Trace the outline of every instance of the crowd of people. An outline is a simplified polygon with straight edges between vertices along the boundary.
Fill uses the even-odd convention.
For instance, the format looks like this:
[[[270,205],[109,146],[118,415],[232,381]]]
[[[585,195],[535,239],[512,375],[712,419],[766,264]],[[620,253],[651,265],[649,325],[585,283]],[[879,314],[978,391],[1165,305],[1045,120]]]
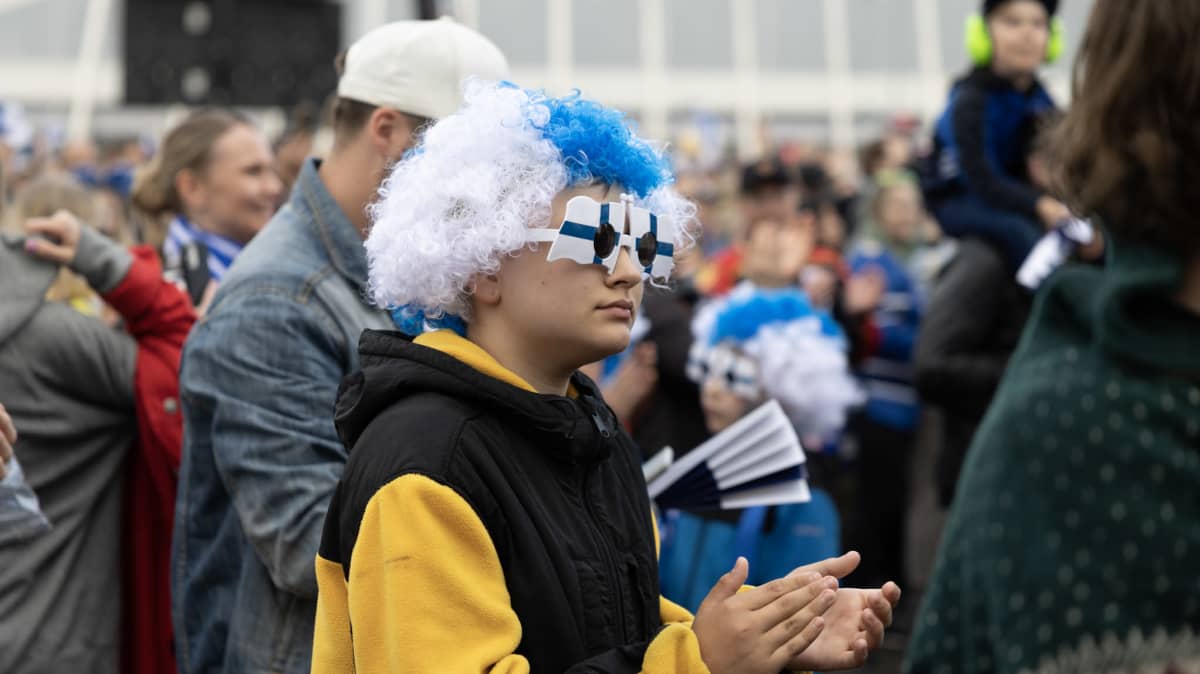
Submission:
[[[875,661],[896,618],[905,672],[1183,673],[1200,667],[1200,238],[1191,183],[1200,177],[1200,10],[1188,0],[1097,0],[1078,54],[1070,108],[1061,111],[1037,78],[1041,65],[1062,56],[1064,35],[1056,0],[985,0],[965,29],[971,63],[927,131],[901,115],[856,152],[788,143],[749,163],[711,162],[641,137],[623,113],[576,93],[560,97],[512,84],[505,55],[485,37],[450,20],[393,22],[366,33],[338,58],[338,88],[322,108],[302,106],[274,140],[240,111],[195,110],[160,139],[40,148],[10,111],[0,115],[0,665],[1,672],[754,672],[843,670]],[[660,509],[649,496],[642,465],[669,447],[676,461],[770,401],[777,402],[805,448],[805,500],[721,509],[717,480],[695,485],[713,507]],[[932,483],[949,518],[933,569],[912,569],[905,531],[915,483]],[[913,470],[919,443],[938,439],[932,471]]]

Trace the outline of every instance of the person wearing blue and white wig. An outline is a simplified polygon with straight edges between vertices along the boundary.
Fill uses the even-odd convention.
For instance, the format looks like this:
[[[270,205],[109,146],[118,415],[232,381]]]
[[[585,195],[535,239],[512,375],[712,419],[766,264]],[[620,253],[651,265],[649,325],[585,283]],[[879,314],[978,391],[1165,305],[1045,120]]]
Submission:
[[[623,114],[575,94],[557,98],[506,83],[467,82],[464,108],[427,129],[419,146],[394,168],[371,211],[373,225],[366,242],[370,273],[370,292],[376,304],[393,310],[398,327],[412,335],[447,326],[464,335],[472,318],[469,301],[477,277],[497,274],[503,259],[543,242],[552,242],[548,258],[604,265],[611,274],[621,247],[630,249],[648,281],[662,284],[670,274],[674,254],[692,243],[695,207],[674,190],[669,161],[660,149],[632,133]],[[552,223],[552,210],[563,209],[566,216]]]
[[[638,450],[581,367],[626,349],[646,282],[665,283],[678,251],[690,243],[694,208],[671,189],[672,177],[664,153],[632,133],[621,113],[574,95],[558,99],[508,84],[471,83],[462,109],[431,127],[414,151],[395,166],[383,187],[366,244],[371,295],[415,335],[411,340],[392,331],[365,331],[359,341],[361,370],[343,381],[334,421],[350,455],[326,517],[317,563],[318,595],[312,671],[317,674],[352,671],[596,672],[639,671],[662,673],[849,669],[861,664],[882,639],[900,589],[839,589],[836,579],[858,564],[854,555],[824,560],[742,593],[749,566],[742,558],[713,587],[694,615],[660,596],[654,519]]]
[[[822,442],[836,435],[845,425],[848,410],[862,402],[862,395],[848,367],[846,336],[830,314],[813,307],[804,292],[794,288],[768,289],[742,283],[728,298],[701,309],[693,322],[695,341],[689,356],[688,375],[702,386],[702,405],[710,432],[719,432],[765,400],[778,400],[805,443]]]

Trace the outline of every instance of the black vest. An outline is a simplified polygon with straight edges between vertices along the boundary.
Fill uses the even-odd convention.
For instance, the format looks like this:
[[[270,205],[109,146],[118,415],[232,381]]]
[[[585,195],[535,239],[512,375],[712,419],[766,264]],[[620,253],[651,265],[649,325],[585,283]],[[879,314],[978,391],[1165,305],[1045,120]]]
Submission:
[[[638,451],[590,381],[578,373],[573,380],[577,398],[533,394],[500,382],[443,353],[414,344],[401,334],[367,331],[360,342],[363,370],[343,382],[336,416],[339,433],[351,454],[328,517],[320,555],[342,565],[348,579],[356,536],[366,504],[378,489],[403,474],[419,473],[456,490],[468,501],[487,529],[497,551],[513,606],[522,626],[522,640],[516,652],[528,658],[533,671],[639,671],[646,646],[661,628],[657,571],[650,506]]]

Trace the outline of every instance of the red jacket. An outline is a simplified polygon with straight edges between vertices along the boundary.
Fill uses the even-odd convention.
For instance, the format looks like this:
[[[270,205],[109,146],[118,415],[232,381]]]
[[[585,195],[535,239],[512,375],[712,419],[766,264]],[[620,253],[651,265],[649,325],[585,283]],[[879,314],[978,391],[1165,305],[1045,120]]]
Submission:
[[[736,243],[714,254],[706,263],[697,274],[696,287],[703,295],[713,297],[725,295],[735,286],[740,278],[744,252],[741,246]]]
[[[169,571],[176,488],[182,448],[182,414],[178,397],[178,376],[182,346],[196,318],[188,296],[163,278],[157,255],[151,247],[139,246],[132,249],[133,262],[123,281],[103,298],[124,318],[125,326],[138,343],[134,385],[138,440],[127,464],[125,495],[123,584],[125,600],[123,635],[123,671],[132,674],[172,674],[176,672],[170,610]]]

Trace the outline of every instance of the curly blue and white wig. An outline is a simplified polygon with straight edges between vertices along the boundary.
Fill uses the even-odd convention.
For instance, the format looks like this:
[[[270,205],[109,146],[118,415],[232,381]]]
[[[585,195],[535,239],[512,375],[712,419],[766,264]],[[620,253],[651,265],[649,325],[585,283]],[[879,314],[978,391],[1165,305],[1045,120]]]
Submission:
[[[850,370],[847,355],[848,344],[841,328],[828,313],[813,307],[804,293],[798,289],[763,289],[744,282],[727,296],[703,306],[697,313],[692,325],[694,340],[688,363],[688,376],[700,383],[711,377],[720,377],[731,391],[752,402],[768,397],[778,401],[801,435],[830,438],[844,427],[849,410],[863,402],[863,396]],[[748,372],[754,381],[746,381]]]
[[[371,297],[379,306],[394,309],[400,328],[412,334],[439,327],[461,328],[469,319],[469,298],[474,277],[497,273],[503,259],[525,248],[527,227],[550,225],[552,199],[565,189],[599,183],[620,185],[641,206],[676,223],[676,247],[681,250],[692,244],[696,208],[672,188],[674,177],[663,151],[634,134],[622,113],[574,94],[559,99],[507,83],[471,82],[467,84],[464,107],[425,130],[420,144],[392,169],[370,211],[372,226],[366,242]]]

